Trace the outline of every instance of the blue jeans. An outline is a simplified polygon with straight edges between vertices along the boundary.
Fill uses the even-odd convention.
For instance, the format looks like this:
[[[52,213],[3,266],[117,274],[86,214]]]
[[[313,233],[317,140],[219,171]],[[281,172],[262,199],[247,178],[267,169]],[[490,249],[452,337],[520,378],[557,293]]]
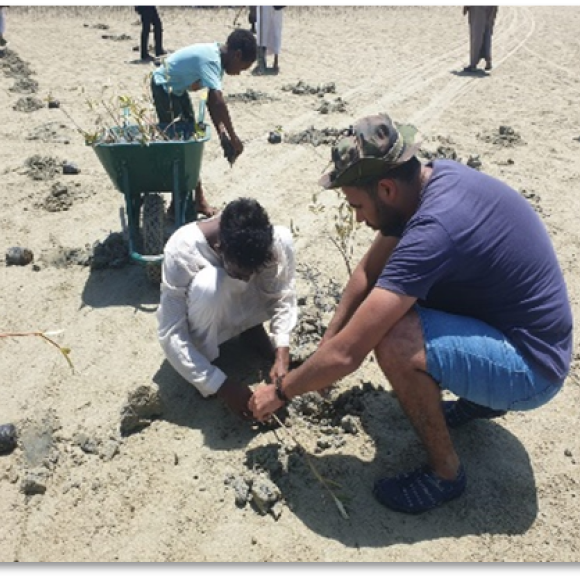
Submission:
[[[521,411],[537,408],[552,399],[562,387],[563,381],[556,383],[547,379],[525,359],[500,331],[477,319],[447,313],[431,309],[415,306],[423,328],[427,362],[427,373],[437,382],[441,389],[446,389],[458,396],[493,409]]]

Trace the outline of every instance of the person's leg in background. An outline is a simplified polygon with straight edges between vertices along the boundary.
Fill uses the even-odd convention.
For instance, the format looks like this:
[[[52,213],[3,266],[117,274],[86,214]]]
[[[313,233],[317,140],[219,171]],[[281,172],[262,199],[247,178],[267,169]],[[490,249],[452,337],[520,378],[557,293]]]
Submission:
[[[153,26],[155,47],[155,55],[158,57],[162,56],[166,54],[166,52],[163,46],[163,34],[162,23],[160,18],[156,7],[151,7],[151,22]]]
[[[257,31],[257,43],[258,47],[257,64],[253,72],[256,74],[263,74],[266,70],[266,41],[268,32],[267,11],[270,7],[258,6],[256,11]]]
[[[4,7],[0,7],[0,47],[4,48],[7,44],[7,42],[4,37],[5,31],[5,18]]]
[[[257,30],[256,31],[257,11],[257,7],[255,6],[251,6],[250,5],[249,10],[248,20],[251,27],[250,29],[253,34],[256,34]]]
[[[141,28],[140,51],[140,56],[143,61],[153,60],[148,51],[148,46],[149,38],[152,22],[152,7],[146,6],[140,8],[139,12],[141,19]]]

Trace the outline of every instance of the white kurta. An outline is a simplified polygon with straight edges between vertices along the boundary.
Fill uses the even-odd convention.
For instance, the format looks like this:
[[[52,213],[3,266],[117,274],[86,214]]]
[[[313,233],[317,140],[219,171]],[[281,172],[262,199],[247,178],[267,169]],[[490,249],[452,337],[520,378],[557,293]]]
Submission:
[[[268,54],[279,55],[281,48],[283,13],[284,9],[276,10],[271,6],[259,6],[257,10],[257,42],[259,46],[266,47]]]
[[[219,356],[219,345],[244,331],[270,319],[270,333],[276,348],[289,346],[291,332],[297,322],[297,308],[295,288],[295,264],[291,232],[283,226],[274,226],[274,258],[265,269],[246,282],[230,278],[223,269],[219,255],[211,248],[197,224],[193,222],[178,229],[165,245],[160,304],[157,312],[159,340],[167,358],[174,368],[204,396],[216,394],[227,376],[210,362]]]

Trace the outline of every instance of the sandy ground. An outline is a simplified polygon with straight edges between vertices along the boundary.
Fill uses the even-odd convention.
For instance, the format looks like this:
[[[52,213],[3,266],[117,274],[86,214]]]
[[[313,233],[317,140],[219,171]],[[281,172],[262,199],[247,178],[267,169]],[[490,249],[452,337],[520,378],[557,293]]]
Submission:
[[[217,400],[204,400],[169,367],[157,342],[155,312],[160,294],[137,263],[105,269],[90,268],[93,245],[123,232],[123,198],[63,110],[88,131],[94,122],[85,100],[99,97],[106,84],[112,92],[141,96],[150,64],[136,64],[139,30],[132,8],[40,8],[9,8],[6,33],[11,49],[29,68],[12,74],[2,58],[0,125],[0,249],[23,245],[34,252],[34,262],[24,267],[0,264],[2,332],[64,329],[57,340],[71,349],[74,375],[58,351],[36,337],[0,341],[0,423],[15,422],[20,433],[18,449],[0,458],[0,560],[7,562],[152,562],[400,562],[577,561],[580,553],[580,446],[578,354],[562,393],[544,408],[466,427],[452,435],[468,472],[468,490],[458,501],[414,518],[385,510],[371,497],[374,478],[418,465],[425,455],[372,358],[336,388],[331,404],[307,398],[291,407],[287,431],[250,428],[231,417]],[[424,156],[456,157],[510,183],[533,203],[551,234],[565,274],[576,318],[579,306],[578,246],[580,124],[579,7],[501,7],[497,22],[492,75],[477,77],[458,74],[468,61],[467,22],[457,7],[386,8],[286,8],[279,76],[225,78],[234,124],[247,145],[244,155],[230,168],[214,138],[205,147],[202,173],[209,200],[221,206],[241,194],[258,197],[274,222],[295,227],[301,317],[293,345],[303,355],[319,338],[347,276],[346,265],[332,241],[337,193],[320,191],[316,181],[329,161],[329,146],[312,141],[293,144],[290,139],[309,129],[343,129],[360,116],[386,110],[396,120],[415,122],[425,136]],[[176,49],[194,42],[226,40],[238,9],[161,8],[167,48]],[[120,431],[129,400],[139,387],[152,398],[154,421],[125,437]],[[224,350],[223,368],[256,383],[265,364],[234,343]],[[333,482],[350,518],[345,520],[309,466]],[[352,262],[361,256],[372,235],[362,227],[356,233]],[[78,164],[80,175],[62,175],[63,160]],[[285,142],[268,144],[268,133],[281,126]],[[299,82],[320,89],[318,94],[292,92]],[[34,180],[29,164],[36,154],[44,164]],[[327,210],[316,213],[308,208],[316,194]],[[62,110],[46,107],[49,95],[61,102]],[[256,101],[234,95],[259,93]],[[319,112],[324,101],[337,111]],[[43,107],[29,112],[36,98]],[[308,451],[300,454],[293,437]],[[335,93],[323,92],[333,82]]]

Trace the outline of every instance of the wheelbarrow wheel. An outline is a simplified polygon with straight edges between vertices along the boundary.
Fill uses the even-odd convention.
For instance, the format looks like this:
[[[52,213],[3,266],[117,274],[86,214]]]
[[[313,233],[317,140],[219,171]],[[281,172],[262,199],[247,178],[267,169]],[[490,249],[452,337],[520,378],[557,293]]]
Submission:
[[[158,255],[163,253],[165,243],[164,236],[165,206],[163,196],[158,193],[149,193],[144,196],[142,208],[142,231],[143,253],[146,255]],[[157,284],[161,283],[161,263],[148,263],[146,266],[147,277],[153,282]]]

